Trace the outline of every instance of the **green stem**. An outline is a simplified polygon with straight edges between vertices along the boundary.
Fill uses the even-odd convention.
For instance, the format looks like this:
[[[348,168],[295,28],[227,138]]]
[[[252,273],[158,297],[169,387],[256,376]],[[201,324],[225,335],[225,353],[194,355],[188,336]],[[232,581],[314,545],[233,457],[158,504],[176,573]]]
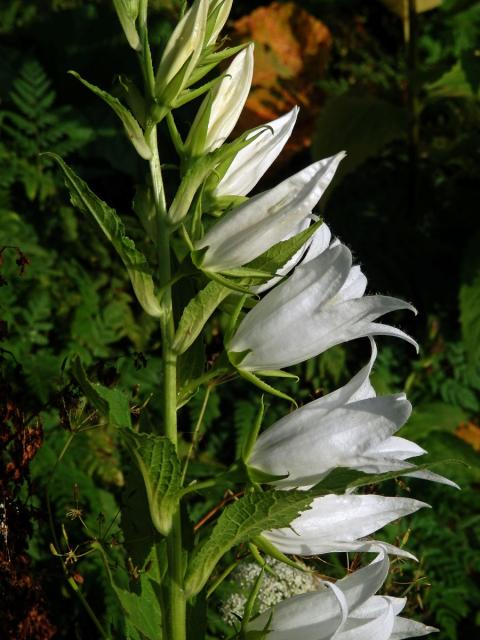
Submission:
[[[164,289],[161,301],[162,311],[161,321],[163,382],[162,386],[163,432],[177,448],[176,377],[176,356],[171,348],[175,331],[174,325],[171,280],[170,230],[166,216],[167,208],[158,148],[157,129],[154,118],[150,117],[144,134],[152,152],[150,163],[150,170],[159,234],[157,245],[158,249],[158,270],[159,286]],[[168,640],[186,640],[186,600],[183,588],[184,570],[180,510],[174,517],[171,531],[167,538],[168,570],[167,598],[162,610],[166,620],[165,625]],[[152,109],[155,104],[155,79],[148,39],[147,18],[148,0],[140,0],[138,27],[142,46],[141,63],[147,97]]]

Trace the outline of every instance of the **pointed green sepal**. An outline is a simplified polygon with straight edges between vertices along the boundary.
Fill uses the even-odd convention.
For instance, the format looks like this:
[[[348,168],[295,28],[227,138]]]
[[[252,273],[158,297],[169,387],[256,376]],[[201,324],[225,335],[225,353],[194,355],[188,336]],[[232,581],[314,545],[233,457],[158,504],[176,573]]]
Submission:
[[[292,379],[297,382],[301,379],[297,375],[281,370],[259,370],[255,372],[258,375],[268,377],[275,377]]]
[[[253,541],[256,546],[265,553],[269,556],[293,568],[301,571],[305,573],[310,572],[310,569],[306,566],[302,564],[291,559],[274,546],[268,539],[262,536],[257,536]]]
[[[267,383],[252,372],[241,369],[241,367],[236,367],[239,375],[262,390],[268,393],[291,402],[296,407],[298,406],[295,400],[290,396],[284,393],[272,386]],[[228,353],[230,360],[234,353],[230,352]]]
[[[244,462],[247,463],[258,436],[263,421],[264,413],[264,407],[263,394],[260,399],[260,405],[255,419],[243,444],[241,457]]]
[[[230,47],[217,52],[206,52],[206,55],[202,56],[195,69],[190,76],[188,81],[186,87],[192,86],[198,82],[214,68],[223,61],[238,53],[248,46],[249,43],[245,43],[234,47]]]

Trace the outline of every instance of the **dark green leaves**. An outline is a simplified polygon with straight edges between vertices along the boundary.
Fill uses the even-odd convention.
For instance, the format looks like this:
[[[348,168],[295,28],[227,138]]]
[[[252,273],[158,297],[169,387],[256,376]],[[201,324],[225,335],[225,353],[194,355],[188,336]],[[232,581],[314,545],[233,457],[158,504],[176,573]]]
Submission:
[[[143,159],[148,160],[152,157],[152,152],[145,139],[144,134],[139,124],[132,114],[118,99],[84,79],[76,72],[70,70],[70,73],[95,94],[107,103],[121,120],[128,138],[135,148],[138,153]]]
[[[128,448],[144,480],[151,518],[156,529],[163,535],[167,535],[170,530],[173,516],[177,509],[180,496],[181,478],[179,461],[173,444],[168,438],[146,433],[138,433],[130,430],[123,433]]]
[[[251,540],[266,530],[288,526],[300,513],[308,508],[312,498],[308,493],[300,491],[269,491],[265,493],[257,493],[247,495],[225,509],[211,533],[204,543],[195,549],[187,570],[185,589],[189,596],[195,595],[202,589],[216,565],[223,555],[234,546]]]
[[[216,282],[212,281],[193,298],[188,304],[184,310],[177,329],[172,347],[175,352],[179,354],[183,353],[191,346],[202,330],[205,324],[218,306],[231,292],[230,290]]]
[[[144,255],[135,247],[135,243],[126,236],[124,225],[115,211],[93,193],[85,182],[56,154],[49,153],[44,154],[54,159],[59,165],[65,176],[65,183],[70,193],[72,204],[85,214],[93,217],[112,244],[126,267],[137,298],[144,310],[151,316],[160,317],[162,312],[160,305],[155,295],[154,285],[149,265]]]
[[[98,383],[93,383],[88,379],[79,357],[72,359],[71,370],[78,384],[88,400],[100,413],[108,418],[109,423],[117,427],[131,428],[131,415],[128,397],[119,389],[111,389]]]

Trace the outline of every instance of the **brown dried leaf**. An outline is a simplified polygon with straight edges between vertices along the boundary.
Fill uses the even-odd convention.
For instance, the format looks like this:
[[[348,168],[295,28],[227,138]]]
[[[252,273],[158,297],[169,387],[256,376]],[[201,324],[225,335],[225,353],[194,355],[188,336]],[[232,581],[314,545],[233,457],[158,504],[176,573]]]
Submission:
[[[279,116],[297,105],[301,107],[299,121],[287,148],[287,157],[309,145],[313,131],[315,120],[324,97],[315,84],[322,77],[328,61],[332,40],[330,32],[324,24],[298,5],[292,2],[283,3],[273,2],[269,6],[256,8],[252,13],[241,18],[233,24],[233,40],[241,42],[252,40],[255,42],[255,66],[251,93],[239,122],[238,129],[243,130],[262,124]]]

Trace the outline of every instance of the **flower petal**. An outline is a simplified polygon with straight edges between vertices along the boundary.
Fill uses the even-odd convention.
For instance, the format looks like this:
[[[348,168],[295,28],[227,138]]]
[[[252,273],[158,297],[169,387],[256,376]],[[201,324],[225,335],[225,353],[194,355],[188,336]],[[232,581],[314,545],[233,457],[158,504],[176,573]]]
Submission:
[[[249,351],[240,366],[249,371],[280,369],[306,360],[323,352],[333,346],[356,338],[381,334],[401,337],[418,347],[414,340],[398,329],[371,321],[384,314],[399,309],[415,310],[410,304],[395,298],[384,296],[370,296],[351,299],[362,291],[364,283],[363,277],[358,270],[351,275],[351,252],[343,245],[331,246],[316,258],[298,266],[290,277],[265,296],[243,319],[229,346],[230,351],[242,352]]]
[[[257,136],[250,144],[239,151],[214,192],[217,197],[232,195],[247,195],[255,186],[280,153],[291,134],[299,112],[298,107],[294,107],[291,111],[275,120],[255,129],[248,135],[247,139]]]
[[[310,509],[304,512],[291,523],[290,527],[268,531],[262,534],[283,553],[305,555],[315,555],[335,551],[360,550],[363,545],[372,543],[360,539],[373,533],[392,521],[412,513],[428,505],[422,502],[407,498],[387,497],[372,495],[329,495],[314,499]]]
[[[339,605],[337,596],[329,589],[325,589],[312,593],[304,594],[287,599],[276,606],[260,615],[247,626],[247,630],[260,630],[265,628],[270,618],[269,632],[267,636],[268,640],[326,640],[332,638],[342,620],[342,611]],[[377,591],[383,583],[388,573],[389,563],[387,554],[382,550],[372,563],[337,582],[335,586],[342,591],[350,614]]]
[[[287,478],[274,482],[276,487],[296,487],[314,484],[322,479],[332,468],[349,466],[356,468],[364,463],[365,452],[389,437],[406,421],[411,411],[411,406],[403,393],[391,396],[385,396],[356,401],[333,409],[323,408],[320,403],[313,408],[307,405],[283,418],[261,434],[254,446],[248,465],[269,474],[278,475],[289,474]]]
[[[219,270],[237,267],[248,263],[291,234],[303,220],[309,217],[313,208],[317,203],[330,182],[344,154],[337,155],[315,163],[280,183],[274,188],[257,195],[225,215],[212,227],[196,245],[197,249],[208,247],[203,259],[203,265],[206,269]]]

